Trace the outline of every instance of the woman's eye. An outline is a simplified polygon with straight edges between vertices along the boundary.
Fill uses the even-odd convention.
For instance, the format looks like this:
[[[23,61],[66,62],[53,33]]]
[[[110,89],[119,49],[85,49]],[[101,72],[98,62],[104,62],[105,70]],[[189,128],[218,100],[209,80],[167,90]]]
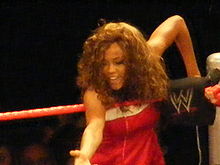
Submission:
[[[122,60],[120,61],[116,61],[116,64],[124,64],[124,61]]]
[[[108,65],[107,62],[103,62],[102,65],[103,66],[107,66]]]

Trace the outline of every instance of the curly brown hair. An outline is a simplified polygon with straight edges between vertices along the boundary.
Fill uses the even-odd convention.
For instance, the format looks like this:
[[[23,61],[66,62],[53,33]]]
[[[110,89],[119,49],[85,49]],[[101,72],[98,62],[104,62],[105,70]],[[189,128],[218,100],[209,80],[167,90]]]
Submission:
[[[111,22],[103,25],[95,30],[94,32],[84,43],[82,56],[78,64],[78,70],[79,74],[77,80],[77,84],[82,90],[82,95],[89,88],[94,89],[98,94],[99,98],[105,106],[110,106],[114,103],[119,101],[132,100],[142,100],[163,99],[167,97],[167,81],[168,79],[164,67],[163,61],[157,55],[153,55],[142,33],[136,28],[126,23],[122,22],[115,23]],[[126,56],[126,72],[127,76],[126,81],[122,89],[118,91],[113,91],[110,87],[105,78],[102,71],[102,63],[104,56],[105,52],[113,43],[117,43],[121,47],[124,52]]]

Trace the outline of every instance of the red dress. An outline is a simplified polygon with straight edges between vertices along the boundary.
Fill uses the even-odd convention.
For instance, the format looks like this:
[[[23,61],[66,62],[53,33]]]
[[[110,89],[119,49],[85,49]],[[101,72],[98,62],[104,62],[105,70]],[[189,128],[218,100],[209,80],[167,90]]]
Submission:
[[[127,106],[128,111],[122,112],[119,107],[114,108],[107,110],[106,115],[106,121],[103,136],[103,140],[101,144],[94,155],[91,160],[91,164],[96,165],[165,165],[164,159],[158,141],[157,136],[154,130],[156,126],[159,119],[159,113],[151,104],[145,104],[140,106],[134,105]]]

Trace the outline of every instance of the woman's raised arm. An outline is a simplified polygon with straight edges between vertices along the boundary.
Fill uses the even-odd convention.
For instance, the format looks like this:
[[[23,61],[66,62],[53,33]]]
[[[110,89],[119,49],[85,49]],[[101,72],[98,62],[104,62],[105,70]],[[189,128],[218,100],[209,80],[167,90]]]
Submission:
[[[186,68],[187,74],[189,77],[193,77],[200,76],[200,72],[197,64],[193,47],[191,38],[187,27],[185,22],[183,18],[177,15],[170,17],[167,19],[161,24],[160,24],[152,34],[147,42],[148,44],[151,48],[154,54],[156,54],[160,56],[162,56],[164,52],[172,43],[176,44],[180,52],[184,62]]]

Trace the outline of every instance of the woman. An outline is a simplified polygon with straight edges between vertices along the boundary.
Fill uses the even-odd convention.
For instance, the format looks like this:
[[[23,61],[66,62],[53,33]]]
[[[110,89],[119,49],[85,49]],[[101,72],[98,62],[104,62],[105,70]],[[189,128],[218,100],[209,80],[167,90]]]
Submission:
[[[82,92],[84,104],[87,110],[86,115],[87,125],[82,138],[80,150],[76,150],[70,151],[71,156],[75,156],[75,165],[88,165],[92,164],[105,165],[115,164],[136,165],[164,165],[163,155],[160,149],[155,131],[160,114],[156,105],[158,101],[163,100],[167,98],[167,76],[164,70],[162,60],[160,60],[163,53],[173,42],[175,42],[183,58],[187,71],[188,76],[192,77],[200,75],[196,62],[191,40],[188,30],[184,21],[180,16],[173,16],[165,20],[153,33],[147,42],[140,31],[131,25],[122,22],[105,24],[97,29],[84,43],[84,50],[78,66],[79,70],[78,84],[82,88]]]

